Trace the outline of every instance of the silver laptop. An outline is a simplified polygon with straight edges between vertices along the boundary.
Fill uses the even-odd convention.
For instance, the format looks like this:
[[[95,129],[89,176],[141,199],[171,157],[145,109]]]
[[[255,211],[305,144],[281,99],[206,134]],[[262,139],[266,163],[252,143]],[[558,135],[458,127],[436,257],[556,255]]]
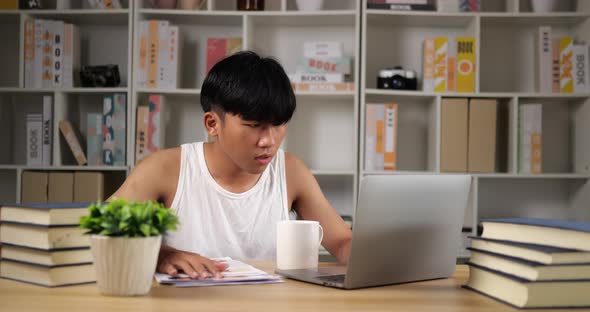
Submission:
[[[326,286],[347,289],[352,289],[442,278],[448,277],[454,272],[459,242],[470,190],[471,179],[470,175],[389,175],[385,176],[367,176],[361,180],[360,192],[353,222],[353,234],[348,266],[322,267],[315,269],[287,270],[275,270],[284,277]]]

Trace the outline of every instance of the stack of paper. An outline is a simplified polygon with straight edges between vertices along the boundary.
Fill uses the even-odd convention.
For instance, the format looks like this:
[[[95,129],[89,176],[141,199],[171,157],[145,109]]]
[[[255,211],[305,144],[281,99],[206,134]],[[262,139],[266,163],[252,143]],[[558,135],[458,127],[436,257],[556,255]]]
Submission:
[[[155,275],[156,280],[161,284],[173,285],[177,287],[211,286],[226,285],[256,284],[277,283],[283,282],[282,278],[267,273],[243,262],[226,257],[227,258],[217,258],[212,260],[221,261],[227,263],[228,267],[222,274],[223,278],[216,278],[212,277],[200,280],[192,279],[187,274],[180,274],[177,276],[172,276],[167,274],[157,273]]]

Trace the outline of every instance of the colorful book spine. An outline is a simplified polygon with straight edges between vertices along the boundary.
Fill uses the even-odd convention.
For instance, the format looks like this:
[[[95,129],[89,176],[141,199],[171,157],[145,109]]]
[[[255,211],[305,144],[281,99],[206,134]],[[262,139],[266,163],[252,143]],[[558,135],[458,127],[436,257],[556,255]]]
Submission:
[[[536,174],[541,173],[542,169],[542,104],[522,104],[519,109],[519,148],[518,152],[519,160],[518,165],[519,173],[530,174]]]
[[[178,26],[169,26],[169,32],[167,46],[168,51],[167,56],[167,65],[165,69],[165,80],[164,78],[166,88],[174,89],[178,88],[179,74],[178,68],[179,64],[180,39]]]
[[[537,46],[538,57],[537,58],[538,63],[537,66],[538,69],[537,74],[538,91],[542,93],[550,93],[552,90],[552,57],[551,26],[541,26],[538,31]]]
[[[35,87],[34,67],[35,55],[35,20],[28,18],[25,20],[24,43],[24,62],[25,70],[24,68],[25,87],[30,88]]]
[[[53,58],[52,64],[53,74],[53,87],[61,87],[63,84],[63,65],[64,35],[64,21],[55,21],[52,23],[53,31],[53,41],[52,45],[53,51],[52,50]]]
[[[62,120],[59,124],[59,128],[76,160],[79,165],[84,165],[88,162],[86,156],[83,151],[78,138],[75,133],[73,128],[70,122],[66,120]]]
[[[126,94],[114,94],[114,107],[113,124],[115,146],[114,163],[115,166],[126,166],[126,153],[127,147],[126,136],[126,120],[127,116],[126,109]]]
[[[208,73],[211,68],[218,62],[224,58],[241,50],[242,48],[242,38],[237,37],[235,38],[208,38],[207,43],[206,71]]]
[[[552,93],[560,93],[560,39],[553,39],[552,42]]]
[[[302,73],[340,73],[346,75],[350,75],[352,72],[352,62],[350,57],[343,56],[338,58],[327,58],[307,57],[303,57],[299,59],[297,66],[296,71]]]
[[[138,41],[139,49],[138,48],[139,53],[137,75],[137,86],[140,88],[146,88],[147,67],[148,47],[149,22],[145,21],[141,21],[138,29],[139,35]]]
[[[559,58],[560,72],[560,93],[573,93],[574,86],[573,67],[573,37],[562,37],[560,40],[560,54]]]
[[[435,92],[446,92],[447,88],[448,64],[448,38],[444,37],[438,37],[434,39],[435,46],[434,71]]]
[[[428,92],[434,92],[435,88],[434,76],[435,66],[434,67],[435,59],[435,48],[434,39],[424,39],[423,50],[423,91]]]
[[[103,145],[102,149],[103,153],[103,162],[105,165],[116,166],[124,166],[126,163],[126,135],[125,131],[126,127],[126,96],[123,94],[106,95],[103,100]]]
[[[158,74],[159,47],[159,41],[158,37],[159,31],[160,21],[154,20],[150,20],[148,23],[148,36],[147,61],[147,65],[146,88],[157,88]]]
[[[293,90],[297,92],[337,92],[354,91],[354,83],[350,82],[344,83],[292,83]]]
[[[42,114],[30,113],[26,115],[26,140],[27,165],[43,165],[42,148],[42,130],[43,118]]]
[[[150,95],[149,98],[148,126],[147,143],[147,153],[151,154],[163,148],[164,141],[163,124],[163,115],[162,117],[163,106],[165,105],[163,96],[159,95]]]
[[[87,148],[88,164],[94,166],[99,166],[103,165],[102,150],[103,140],[102,125],[102,121],[103,115],[99,113],[88,113],[87,116]]]
[[[51,166],[52,154],[52,143],[53,127],[52,123],[53,119],[53,110],[52,97],[48,95],[43,95],[43,129],[42,138],[43,144],[42,151],[43,165],[47,166]]]
[[[384,159],[384,165],[383,169],[387,171],[392,171],[396,170],[396,155],[397,135],[397,131],[398,109],[397,104],[385,104],[385,118],[384,122],[385,130]]]
[[[385,159],[384,161],[385,147],[385,107],[382,103],[377,105],[374,105],[376,109],[376,148],[375,146],[376,153],[375,162],[375,166],[377,170],[384,170],[385,164],[384,166]]]
[[[574,45],[574,70],[575,74],[574,81],[574,93],[584,93],[589,92],[589,65],[588,61],[589,51],[589,44],[581,44],[579,45]]]
[[[102,127],[103,137],[102,154],[103,162],[105,165],[114,166],[114,147],[115,143],[114,138],[114,130],[112,125],[113,121],[114,111],[114,103],[113,95],[106,95],[103,99],[103,118]]]
[[[36,19],[35,22],[35,29],[34,38],[35,42],[34,46],[35,50],[34,55],[33,71],[34,81],[34,87],[39,88],[43,87],[43,71],[44,49],[44,37],[46,24],[44,20]]]
[[[55,27],[56,21],[46,20],[48,21],[44,21],[45,26],[43,36],[43,47],[42,70],[42,87],[47,88],[53,88],[53,44]]]
[[[457,45],[457,60],[456,83],[456,92],[475,92],[476,77],[475,72],[476,67],[475,50],[475,38],[469,37],[461,37],[456,39]]]
[[[448,63],[447,72],[448,72],[447,83],[447,92],[456,92],[456,73],[457,51],[457,43],[454,39],[449,41]]]
[[[365,136],[365,170],[370,171],[381,170],[376,167],[376,154],[377,126],[376,128],[377,120],[377,104],[367,104],[366,106],[365,127],[366,131]]]
[[[156,88],[168,88],[168,83],[166,75],[168,65],[169,53],[168,44],[170,32],[169,27],[170,27],[169,22],[165,21],[160,21],[158,32],[158,46],[157,73],[157,77]]]
[[[136,164],[142,160],[150,154],[147,147],[148,143],[149,116],[149,106],[138,106],[137,109],[136,135]]]

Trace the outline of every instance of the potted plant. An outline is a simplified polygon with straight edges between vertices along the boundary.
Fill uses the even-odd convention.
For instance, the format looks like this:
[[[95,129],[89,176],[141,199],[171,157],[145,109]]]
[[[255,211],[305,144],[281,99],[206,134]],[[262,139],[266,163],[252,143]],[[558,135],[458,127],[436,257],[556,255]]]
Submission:
[[[162,237],[167,231],[176,229],[179,220],[170,209],[166,209],[161,203],[150,201],[140,203],[127,201],[123,199],[116,199],[107,203],[97,203],[89,206],[89,215],[80,218],[80,227],[89,230],[86,234],[91,234],[91,249],[93,256],[98,287],[100,292],[107,295],[129,296],[138,295],[143,295],[149,292],[155,270]]]

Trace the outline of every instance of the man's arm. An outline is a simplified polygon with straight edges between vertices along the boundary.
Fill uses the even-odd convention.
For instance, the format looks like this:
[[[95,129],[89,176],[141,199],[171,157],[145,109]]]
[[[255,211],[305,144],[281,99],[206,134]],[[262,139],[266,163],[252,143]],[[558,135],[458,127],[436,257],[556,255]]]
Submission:
[[[344,264],[348,262],[352,233],[350,229],[325,197],[320,188],[314,176],[302,161],[287,153],[285,154],[287,175],[287,184],[290,189],[294,190],[294,200],[293,205],[301,219],[319,221],[323,229],[324,233],[322,244],[329,252],[337,258],[338,262]]]

